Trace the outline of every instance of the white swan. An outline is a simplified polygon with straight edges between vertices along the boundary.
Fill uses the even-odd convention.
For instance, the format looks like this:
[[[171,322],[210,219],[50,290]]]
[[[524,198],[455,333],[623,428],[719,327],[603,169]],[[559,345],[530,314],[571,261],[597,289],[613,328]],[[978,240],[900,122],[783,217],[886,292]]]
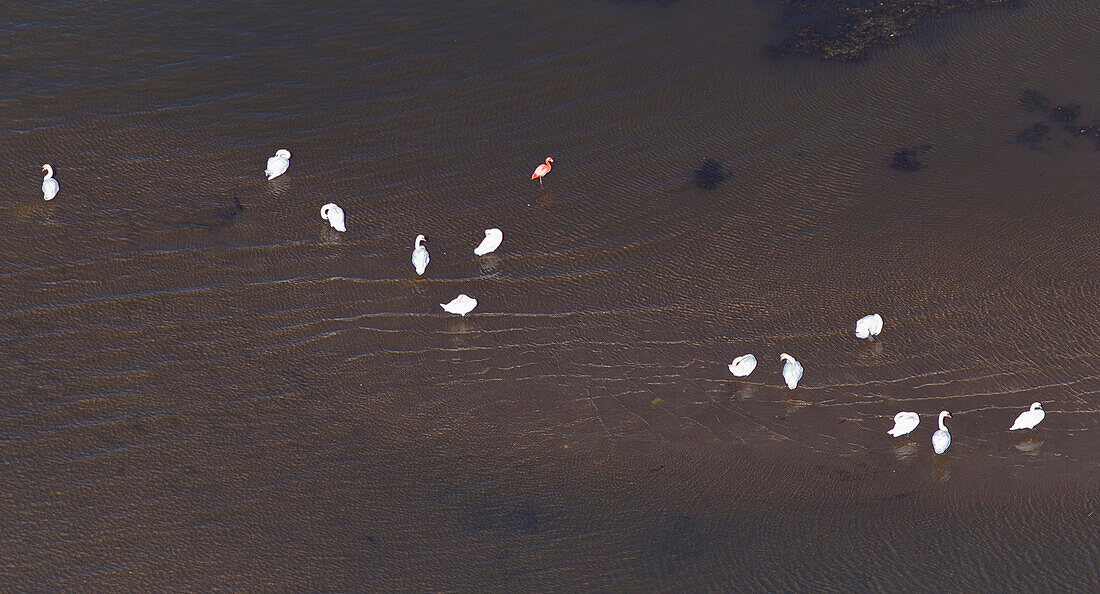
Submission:
[[[1033,402],[1029,410],[1019,415],[1009,430],[1032,429],[1042,421],[1045,417],[1045,413],[1040,402]]]
[[[493,252],[501,245],[503,237],[502,230],[495,228],[485,230],[485,237],[475,249],[473,254],[480,256]]]
[[[464,316],[475,308],[478,304],[477,300],[470,297],[464,294],[461,294],[447,304],[440,304],[443,309],[449,313],[456,314]]]
[[[857,338],[873,341],[875,336],[881,333],[883,325],[883,318],[878,314],[872,314],[860,318],[856,323],[856,327],[855,334]]]
[[[345,221],[345,215],[343,210],[337,205],[333,203],[323,205],[320,211],[321,218],[329,221],[330,225],[337,231],[342,232],[346,232]]]
[[[46,172],[46,173],[43,179],[42,188],[44,200],[48,201],[54,198],[59,191],[59,184],[57,180],[53,179],[54,170],[50,164],[46,164],[42,166],[42,171]]]
[[[734,359],[732,363],[728,365],[730,372],[737,377],[745,377],[751,374],[757,365],[757,360],[753,354],[745,354]]]
[[[914,412],[899,412],[894,417],[895,426],[887,433],[894,437],[899,437],[907,434],[913,431],[919,424],[920,419],[918,414]]]
[[[944,418],[952,418],[950,413],[945,410],[940,412],[939,417],[939,429],[932,435],[932,442],[934,450],[936,454],[942,454],[947,450],[951,443],[951,436],[947,428],[944,423]]]
[[[291,154],[287,149],[279,149],[274,156],[268,159],[265,174],[268,180],[271,180],[286,172],[289,166],[289,161]]]
[[[412,253],[412,262],[418,275],[423,275],[430,260],[429,254],[423,243],[427,241],[425,236],[421,234],[417,236],[414,245],[414,249]]]
[[[780,357],[780,361],[785,361],[782,371],[783,376],[789,389],[793,391],[804,374],[804,369],[802,365],[790,355],[786,353],[782,353]]]

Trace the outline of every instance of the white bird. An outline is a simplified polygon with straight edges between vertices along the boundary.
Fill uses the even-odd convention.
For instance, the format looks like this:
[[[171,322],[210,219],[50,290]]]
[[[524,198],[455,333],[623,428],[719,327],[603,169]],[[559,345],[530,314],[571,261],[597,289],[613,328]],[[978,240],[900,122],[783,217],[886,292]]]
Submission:
[[[947,428],[944,423],[944,418],[952,418],[951,414],[945,410],[940,412],[939,417],[939,429],[932,435],[932,442],[934,450],[936,454],[942,454],[947,450],[951,443],[951,436]]]
[[[430,260],[429,254],[423,243],[427,241],[425,236],[421,234],[417,236],[414,245],[414,249],[412,253],[412,262],[418,275],[423,275]]]
[[[345,215],[343,210],[337,205],[333,203],[323,205],[320,211],[321,218],[329,221],[330,225],[337,231],[342,232],[346,232],[345,221]]]
[[[447,304],[440,304],[443,309],[449,313],[456,314],[464,316],[475,308],[478,304],[477,300],[470,297],[464,294],[461,294]]]
[[[745,377],[751,374],[757,365],[757,360],[753,354],[745,354],[734,359],[732,363],[728,365],[730,372],[737,377]]]
[[[800,363],[787,353],[782,353],[780,357],[780,361],[786,361],[782,370],[782,374],[789,389],[794,390],[802,377],[804,372],[803,366]]]
[[[920,419],[918,414],[914,412],[899,412],[894,417],[895,426],[887,433],[894,437],[899,437],[907,434],[913,431],[919,424]]]
[[[1040,402],[1033,402],[1029,410],[1019,415],[1009,430],[1032,429],[1042,421],[1045,417],[1045,413]]]
[[[855,334],[857,338],[873,341],[875,336],[881,333],[883,325],[882,317],[878,314],[872,314],[860,318],[856,323],[856,327]]]
[[[485,237],[475,249],[473,254],[480,256],[493,252],[501,245],[503,237],[502,230],[493,228],[485,230]]]
[[[59,191],[59,184],[57,180],[53,179],[53,167],[49,164],[42,165],[42,171],[46,172],[46,173],[43,179],[42,188],[44,200],[48,201],[54,198]]]
[[[268,159],[265,174],[268,180],[271,180],[286,172],[289,166],[289,161],[291,154],[287,149],[278,149],[274,156]]]

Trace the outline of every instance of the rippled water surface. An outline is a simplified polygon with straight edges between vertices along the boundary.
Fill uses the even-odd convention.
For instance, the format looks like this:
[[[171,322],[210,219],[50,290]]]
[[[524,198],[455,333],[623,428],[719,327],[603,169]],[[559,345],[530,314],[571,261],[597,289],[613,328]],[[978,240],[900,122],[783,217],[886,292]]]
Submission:
[[[9,591],[186,589],[361,590],[685,589],[1023,591],[1100,589],[1100,269],[1096,139],[1073,131],[1100,122],[1100,8],[1091,0],[1044,0],[944,17],[856,65],[768,55],[783,16],[774,2],[325,2],[312,9],[257,3],[13,3],[3,24],[0,167],[0,532],[0,586]],[[872,311],[887,320],[881,341],[862,344],[851,335],[855,319]],[[935,457],[928,442],[940,409],[950,410],[953,445]],[[1033,434],[1006,429],[1032,401],[1042,401],[1048,417]],[[910,441],[885,435],[897,411],[916,410],[924,419]],[[797,356],[807,370],[798,390],[781,386],[779,353]],[[263,161],[281,147],[294,153],[287,175],[265,182]],[[416,234],[427,234],[432,263],[418,279],[409,258]],[[347,234],[329,230],[317,211],[332,200],[347,211]],[[731,377],[725,364],[750,351],[762,364],[745,382]],[[41,200],[39,166],[53,163],[62,191],[50,203]],[[480,300],[467,318],[448,316],[438,306],[462,292]],[[471,253],[489,226],[504,230],[502,248],[480,260]],[[549,154],[556,160],[542,188],[527,176]]]

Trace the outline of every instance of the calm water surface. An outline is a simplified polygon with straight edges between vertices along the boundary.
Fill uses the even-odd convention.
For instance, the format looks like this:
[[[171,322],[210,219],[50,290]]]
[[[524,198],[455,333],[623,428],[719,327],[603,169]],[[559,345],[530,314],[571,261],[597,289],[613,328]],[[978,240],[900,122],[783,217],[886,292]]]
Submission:
[[[1081,126],[1100,120],[1100,7],[1092,0],[1045,0],[942,18],[858,65],[769,56],[763,47],[782,36],[774,2],[323,2],[311,10],[260,3],[13,3],[2,24],[0,174],[0,587],[7,591],[216,589],[325,590],[733,589],[748,590],[1100,590],[1100,265],[1096,143],[1069,133],[1021,96],[1031,89],[1058,105],[1078,105]],[[880,342],[860,343],[851,336],[854,319],[872,311],[887,320]],[[1038,399],[1048,417],[1033,435],[1005,431],[1017,414]],[[916,410],[924,417],[911,442],[885,435],[897,411]],[[785,350],[804,362],[806,377],[795,392],[781,386],[779,354]],[[928,442],[940,409],[951,410],[952,447],[935,457]],[[416,234],[428,234],[432,263],[420,279],[408,261]],[[294,154],[288,174],[266,183],[263,161],[284,146]],[[467,319],[447,316],[437,307],[463,291],[481,302]],[[762,361],[748,381],[734,381],[724,366],[746,351]],[[477,260],[471,252],[489,226],[505,230],[498,253]],[[347,234],[329,230],[317,210],[331,200],[347,211]],[[42,202],[38,168],[53,163],[62,193]],[[906,172],[889,167],[895,152],[906,147],[925,168]],[[556,162],[542,189],[526,177],[549,154]],[[1038,122],[1050,128],[1029,139],[1016,136]]]

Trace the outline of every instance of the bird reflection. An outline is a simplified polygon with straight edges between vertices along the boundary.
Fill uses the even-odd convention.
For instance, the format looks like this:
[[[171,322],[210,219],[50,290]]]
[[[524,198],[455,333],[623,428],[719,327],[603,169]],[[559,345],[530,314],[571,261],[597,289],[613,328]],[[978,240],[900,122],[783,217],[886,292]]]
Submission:
[[[1021,452],[1027,455],[1034,456],[1038,456],[1040,449],[1044,442],[1043,438],[1036,435],[1029,435],[1014,441],[1012,445]]]
[[[940,482],[947,482],[950,478],[950,459],[948,456],[938,455],[933,458],[933,478]]]
[[[905,442],[893,448],[893,452],[895,456],[899,461],[906,462],[912,461],[916,456],[918,452],[918,447],[915,443],[911,442]]]
[[[325,244],[339,244],[343,242],[343,234],[330,226],[325,226],[321,232],[320,241]]]
[[[881,357],[884,349],[884,344],[880,339],[875,341],[861,341],[858,352],[858,356],[862,359],[872,359]]]
[[[751,384],[739,382],[733,382],[733,388],[730,395],[730,401],[743,401],[751,399],[760,386],[756,384]]]
[[[501,261],[500,257],[495,254],[490,253],[477,259],[480,269],[482,275],[493,275],[498,272],[499,266]]]

